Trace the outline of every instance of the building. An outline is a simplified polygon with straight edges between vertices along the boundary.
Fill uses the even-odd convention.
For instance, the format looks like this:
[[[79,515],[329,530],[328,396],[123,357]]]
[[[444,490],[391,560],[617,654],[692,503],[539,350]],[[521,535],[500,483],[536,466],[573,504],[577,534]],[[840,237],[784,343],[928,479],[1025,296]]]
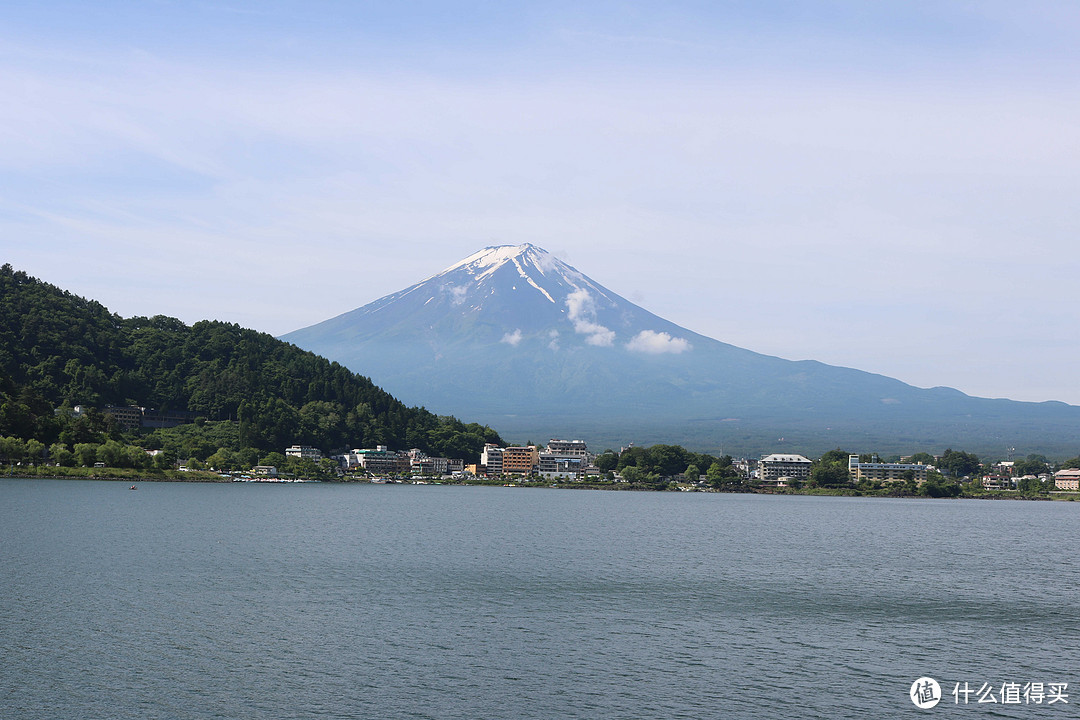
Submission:
[[[921,464],[903,463],[859,462],[859,455],[849,455],[849,473],[853,482],[865,481],[898,482],[905,481],[911,475],[919,485],[926,481],[929,466]]]
[[[552,439],[547,443],[546,452],[557,456],[568,457],[576,457],[584,459],[588,457],[588,451],[586,442],[581,440],[572,440],[568,441]]]
[[[511,447],[503,448],[502,457],[502,472],[506,474],[521,474],[526,475],[536,471],[539,463],[539,454],[536,446],[529,446],[525,447]]]
[[[1059,490],[1071,490],[1076,491],[1080,490],[1080,469],[1073,468],[1069,469],[1064,469],[1059,471],[1054,474],[1055,488]]]
[[[102,413],[113,417],[119,426],[129,431],[137,431],[142,426],[143,408],[136,406],[114,406],[108,405],[102,411]]]
[[[489,476],[497,476],[502,474],[503,470],[503,449],[493,444],[485,444],[484,450],[482,451],[480,464],[485,468],[485,473]]]
[[[810,479],[812,465],[812,461],[802,455],[792,454],[772,454],[762,457],[758,464],[759,479],[764,483],[775,484],[783,478],[789,481],[796,480],[805,482]]]
[[[358,467],[369,473],[376,475],[394,474],[409,470],[411,461],[409,457],[390,450],[385,446],[381,445],[373,449],[354,449],[350,454],[349,467]]]
[[[581,457],[568,457],[548,452],[538,453],[537,464],[538,473],[547,479],[569,478],[581,479],[585,473],[586,461]]]
[[[302,459],[307,459],[315,461],[321,460],[323,458],[321,451],[314,447],[303,445],[293,445],[285,450],[286,457],[296,457]]]
[[[583,479],[586,469],[591,465],[586,442],[579,440],[568,441],[551,439],[544,452],[539,452],[537,458],[537,472],[547,479]]]

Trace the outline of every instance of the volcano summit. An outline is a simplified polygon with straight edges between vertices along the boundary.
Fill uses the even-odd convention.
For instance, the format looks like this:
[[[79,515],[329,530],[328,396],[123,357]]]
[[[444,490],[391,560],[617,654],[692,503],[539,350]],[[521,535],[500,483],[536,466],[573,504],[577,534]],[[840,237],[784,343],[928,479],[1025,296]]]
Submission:
[[[373,381],[408,403],[485,422],[504,433],[536,439],[565,436],[582,437],[595,446],[627,442],[675,442],[708,450],[723,448],[747,454],[787,447],[812,452],[843,446],[881,452],[942,449],[950,445],[983,452],[1015,447],[1026,452],[1073,453],[1080,433],[1080,407],[1057,403],[1031,403],[975,398],[948,388],[921,389],[884,376],[808,361],[791,361],[759,354],[697,334],[663,319],[626,300],[540,248],[529,245],[488,247],[416,285],[282,338],[371,377]]]

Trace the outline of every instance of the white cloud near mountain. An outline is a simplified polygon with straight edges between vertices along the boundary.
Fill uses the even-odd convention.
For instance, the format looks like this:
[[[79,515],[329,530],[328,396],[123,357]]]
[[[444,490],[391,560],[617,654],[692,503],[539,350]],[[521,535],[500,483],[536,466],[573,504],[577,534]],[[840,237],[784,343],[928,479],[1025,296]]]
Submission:
[[[686,339],[671,336],[668,332],[657,332],[650,330],[643,330],[627,343],[626,348],[631,351],[652,354],[679,354],[693,348]]]
[[[452,305],[457,306],[462,304],[466,299],[468,288],[467,286],[449,286],[444,289],[450,297]]]
[[[501,338],[500,342],[508,344],[515,347],[521,342],[523,336],[520,329],[515,329],[514,331],[508,332]]]
[[[569,318],[573,324],[576,333],[586,335],[586,343],[595,346],[607,347],[614,345],[615,332],[596,322],[596,309],[595,302],[587,289],[579,288],[567,296],[566,302]]]

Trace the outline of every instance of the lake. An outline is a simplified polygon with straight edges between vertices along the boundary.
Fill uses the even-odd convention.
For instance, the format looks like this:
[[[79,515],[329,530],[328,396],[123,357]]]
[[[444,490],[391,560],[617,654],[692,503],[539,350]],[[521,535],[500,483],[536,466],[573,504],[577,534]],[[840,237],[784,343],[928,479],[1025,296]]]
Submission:
[[[934,714],[962,717],[1071,717],[1080,703],[1080,625],[1075,607],[1080,575],[1075,549],[1080,503],[893,499],[391,485],[139,483],[137,492],[117,482],[0,480],[0,719],[394,718],[589,718],[855,718]],[[913,682],[924,675],[938,680],[942,697],[935,710],[918,710],[908,695]]]

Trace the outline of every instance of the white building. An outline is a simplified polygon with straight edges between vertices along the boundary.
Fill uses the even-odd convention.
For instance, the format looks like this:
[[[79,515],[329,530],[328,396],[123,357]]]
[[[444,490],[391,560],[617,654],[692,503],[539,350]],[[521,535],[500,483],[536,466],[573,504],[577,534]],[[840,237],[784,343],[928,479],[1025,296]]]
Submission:
[[[377,475],[392,474],[408,469],[410,461],[408,457],[390,450],[385,446],[380,445],[373,449],[354,449],[351,454],[350,465],[355,461],[355,465],[370,473]]]
[[[496,476],[502,474],[503,468],[502,458],[503,456],[503,449],[493,444],[485,444],[481,457],[481,463],[486,469],[487,476]]]
[[[293,445],[285,450],[286,457],[295,457],[317,461],[323,458],[321,451],[314,447],[303,445]]]
[[[764,455],[758,463],[759,480],[766,483],[775,483],[781,479],[805,481],[810,479],[812,465],[812,461],[802,455],[794,454],[777,454]]]

